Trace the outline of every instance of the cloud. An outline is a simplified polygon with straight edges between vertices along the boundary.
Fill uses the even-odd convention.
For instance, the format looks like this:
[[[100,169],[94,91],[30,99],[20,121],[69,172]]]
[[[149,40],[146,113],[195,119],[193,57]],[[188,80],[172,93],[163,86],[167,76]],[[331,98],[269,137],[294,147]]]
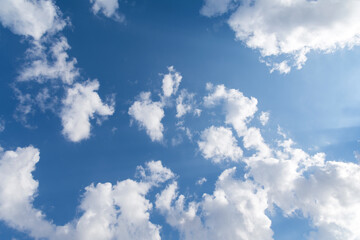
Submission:
[[[90,127],[91,129],[90,119],[93,119],[95,116],[104,117],[112,115],[114,112],[114,104],[104,104],[96,91],[99,89],[99,84],[97,80],[87,81],[83,83],[77,83],[72,87],[67,89],[67,94],[63,101],[63,105],[62,110],[60,114],[62,121],[63,129],[63,133],[70,141],[77,142],[90,137]]]
[[[119,6],[118,1],[119,0],[90,0],[90,2],[92,5],[92,11],[95,15],[101,13],[105,16],[113,19],[120,22],[123,22],[125,19],[124,15],[120,14],[118,11]]]
[[[230,1],[219,1],[216,5],[214,0],[206,0],[201,12],[203,15],[211,17],[225,13],[230,9],[231,13],[228,22],[229,26],[234,30],[237,39],[245,43],[247,47],[259,50],[266,63],[271,66],[272,71],[277,70],[283,73],[288,73],[292,67],[301,68],[305,63],[307,59],[306,55],[311,51],[329,53],[338,49],[349,48],[359,45],[360,41],[360,17],[358,13],[360,10],[360,3],[355,0],[336,0],[332,1],[322,0],[313,1],[297,0],[266,0],[244,1],[237,7],[233,8],[229,7]]]
[[[5,129],[5,122],[1,117],[0,119],[0,133],[4,131]]]
[[[165,97],[169,97],[177,92],[178,89],[182,79],[182,77],[179,72],[176,71],[173,66],[169,66],[168,69],[169,73],[164,75],[162,82],[162,87],[163,93]]]
[[[246,124],[252,119],[257,110],[257,99],[252,97],[250,98],[246,97],[239,91],[235,89],[228,89],[223,85],[219,85],[215,87],[208,85],[208,89],[212,91],[209,95],[204,97],[204,105],[207,107],[212,107],[221,103],[223,103],[225,110],[226,114],[225,118],[225,123],[233,126],[239,136],[243,136],[246,132],[247,128]]]
[[[68,55],[66,51],[70,49],[70,47],[65,37],[60,37],[59,39],[51,43],[51,47],[47,53],[46,48],[43,44],[36,42],[33,43],[33,47],[28,50],[27,53],[28,59],[30,60],[21,71],[18,77],[18,81],[25,81],[34,80],[40,83],[50,79],[60,79],[63,83],[68,84],[72,84],[76,78],[80,75],[78,70],[75,66],[77,60],[73,57],[70,61]],[[51,56],[51,62],[48,61],[49,56]]]
[[[182,89],[180,92],[180,93],[176,100],[176,117],[179,118],[190,112],[193,112],[195,116],[200,116],[201,112],[201,110],[195,108],[194,94],[193,93],[189,93],[186,89]]]
[[[186,204],[186,200],[184,195],[179,195],[176,181],[171,184],[158,195],[155,203],[156,207],[165,216],[168,223],[179,230],[181,239],[189,240],[194,239],[258,239],[272,239],[273,232],[270,228],[271,222],[265,212],[268,206],[266,192],[255,184],[250,181],[243,181],[234,178],[236,168],[232,168],[224,171],[217,180],[213,194],[204,194],[202,200],[198,202],[193,201]]]
[[[200,11],[201,14],[208,17],[218,16],[223,14],[229,11],[230,8],[233,3],[233,0],[205,0],[204,3],[204,4]]]
[[[160,226],[150,222],[150,212],[153,206],[146,197],[151,188],[168,180],[174,176],[170,170],[162,166],[160,161],[153,161],[146,163],[142,169],[146,174],[141,174],[139,181],[129,179],[118,182],[114,185],[107,183],[92,184],[86,188],[80,204],[80,217],[62,226],[57,226],[45,219],[44,213],[34,208],[33,202],[36,195],[39,183],[33,179],[32,173],[35,169],[35,165],[39,160],[39,151],[32,146],[25,148],[18,148],[14,151],[0,152],[0,174],[2,178],[0,185],[0,219],[13,228],[26,233],[33,238],[40,239],[58,240],[62,239],[77,240],[97,239],[101,240],[120,239],[147,239],[160,240]]]
[[[139,99],[133,103],[129,109],[128,114],[133,118],[139,123],[140,127],[144,128],[152,141],[161,141],[163,138],[163,133],[164,127],[161,121],[164,116],[163,104],[160,102],[153,102],[150,98],[152,93],[148,92],[142,92],[139,97]]]
[[[54,33],[61,30],[66,24],[62,18],[61,13],[57,6],[52,1],[48,0],[35,1],[25,0],[2,0],[0,3],[0,20],[3,26],[8,28],[14,33],[20,35],[32,37],[33,39],[38,40],[47,33]]]
[[[207,183],[207,179],[204,177],[202,178],[200,178],[196,183],[196,185],[201,185],[205,183],[206,181]]]
[[[259,117],[260,123],[264,126],[268,123],[270,115],[270,113],[268,112],[261,112]]]
[[[241,149],[237,144],[237,140],[233,135],[231,129],[228,128],[211,126],[203,131],[201,134],[201,140],[197,142],[200,150],[206,159],[211,159],[214,163],[218,163],[224,161],[237,161],[241,158],[243,153]]]

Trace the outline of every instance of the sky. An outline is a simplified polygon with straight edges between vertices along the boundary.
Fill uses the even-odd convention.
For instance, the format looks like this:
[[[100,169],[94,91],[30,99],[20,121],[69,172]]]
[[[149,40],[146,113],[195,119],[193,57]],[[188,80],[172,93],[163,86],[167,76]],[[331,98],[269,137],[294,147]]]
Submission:
[[[360,84],[358,80],[360,73],[360,2],[356,0],[203,0],[196,1],[147,0],[1,0],[0,6],[0,239],[98,240],[129,239],[181,239],[188,240],[207,239],[278,240],[293,239],[360,240],[360,142]]]

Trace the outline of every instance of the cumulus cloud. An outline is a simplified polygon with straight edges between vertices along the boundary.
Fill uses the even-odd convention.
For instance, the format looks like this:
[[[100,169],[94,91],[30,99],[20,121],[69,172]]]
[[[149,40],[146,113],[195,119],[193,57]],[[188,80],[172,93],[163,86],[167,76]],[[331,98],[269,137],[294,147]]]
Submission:
[[[270,115],[270,113],[268,112],[261,112],[259,117],[260,123],[264,126],[268,123]]]
[[[176,100],[176,117],[179,118],[190,112],[193,112],[195,116],[200,116],[202,110],[195,108],[194,94],[193,93],[189,93],[186,89],[182,89],[179,95]]]
[[[266,0],[244,1],[237,8],[230,8],[231,2],[227,0],[221,1],[205,0],[205,4],[201,12],[204,16],[214,16],[225,13],[229,10],[236,9],[232,12],[228,22],[229,26],[234,30],[237,39],[243,41],[248,47],[259,50],[266,63],[271,67],[272,71],[277,70],[283,73],[288,73],[292,67],[302,68],[307,59],[306,55],[311,51],[316,51],[326,53],[332,52],[338,49],[349,48],[360,44],[360,17],[358,13],[360,9],[360,3],[355,0],[336,0],[332,1],[322,0],[313,1],[299,0],[292,0],[288,1],[278,0]]]
[[[50,0],[33,1],[31,0],[2,0],[0,3],[0,20],[3,26],[8,28],[14,33],[20,35],[32,37],[33,39],[38,40],[47,33],[54,33],[62,29],[66,25],[65,21],[61,18],[61,13],[57,6]]]
[[[181,238],[186,240],[197,239],[265,239],[263,240],[272,239],[273,232],[270,228],[271,222],[265,212],[267,208],[267,195],[265,191],[250,181],[244,181],[234,178],[236,168],[232,168],[224,171],[217,180],[213,194],[204,194],[202,200],[198,202],[192,201],[187,204],[185,196],[181,195],[177,192],[178,187],[176,182],[168,185],[166,189],[157,195],[156,204],[156,208],[166,216],[166,221],[172,226],[179,230]]]
[[[203,131],[201,134],[201,138],[198,142],[199,148],[203,155],[207,159],[211,159],[213,162],[218,163],[224,161],[237,161],[241,158],[243,153],[241,149],[237,144],[237,140],[233,135],[231,129],[228,128],[211,126]]]
[[[178,89],[182,79],[182,77],[179,72],[176,71],[173,66],[169,66],[168,69],[169,73],[164,75],[162,82],[162,87],[163,93],[165,97],[169,97],[177,92]]]
[[[243,93],[235,89],[228,89],[223,85],[219,85],[215,87],[211,85],[207,85],[208,89],[212,91],[209,95],[204,97],[204,105],[207,107],[212,107],[221,103],[223,103],[225,110],[226,114],[225,118],[225,123],[233,126],[239,136],[243,136],[246,132],[247,128],[247,124],[253,117],[257,110],[257,99],[252,97],[250,98],[244,96]]]
[[[124,15],[120,14],[118,11],[119,6],[118,1],[119,0],[90,0],[90,2],[92,5],[92,11],[95,15],[101,13],[105,16],[113,19],[120,22],[124,21],[125,19]]]
[[[95,116],[104,117],[112,115],[114,112],[114,105],[112,102],[110,105],[104,104],[96,91],[99,89],[99,84],[97,80],[87,81],[83,83],[77,83],[72,87],[67,89],[67,94],[63,101],[63,105],[61,113],[61,116],[63,128],[63,133],[70,141],[77,142],[89,138],[91,126],[90,119],[93,119]]]
[[[62,226],[57,226],[45,219],[45,214],[33,207],[33,201],[36,196],[39,183],[33,178],[32,174],[39,159],[39,151],[33,147],[28,147],[0,153],[0,175],[3,179],[0,183],[0,219],[11,227],[28,234],[33,238],[40,239],[61,240],[59,239],[80,240],[94,239],[92,240],[131,239],[140,240],[145,239],[160,240],[160,227],[150,221],[150,212],[153,206],[146,197],[151,188],[172,178],[174,174],[168,169],[162,166],[160,161],[153,161],[146,163],[138,181],[129,179],[118,182],[114,185],[110,183],[104,183],[92,184],[86,188],[80,204],[80,217]]]
[[[33,43],[33,48],[30,48],[27,52],[28,57],[30,61],[26,65],[22,70],[18,78],[19,81],[25,81],[34,80],[40,83],[50,79],[60,79],[63,83],[68,84],[72,84],[79,75],[79,70],[74,66],[77,62],[76,58],[69,59],[69,56],[66,51],[70,49],[70,47],[65,37],[59,37],[61,38],[53,42],[48,52],[45,46],[40,43],[36,42]],[[49,56],[51,56],[51,61],[48,60]]]
[[[150,98],[152,93],[148,92],[142,92],[139,97],[139,99],[133,103],[129,109],[128,114],[139,123],[140,127],[144,128],[152,141],[161,141],[163,138],[163,133],[164,127],[161,121],[164,116],[163,103],[161,102],[153,102]]]

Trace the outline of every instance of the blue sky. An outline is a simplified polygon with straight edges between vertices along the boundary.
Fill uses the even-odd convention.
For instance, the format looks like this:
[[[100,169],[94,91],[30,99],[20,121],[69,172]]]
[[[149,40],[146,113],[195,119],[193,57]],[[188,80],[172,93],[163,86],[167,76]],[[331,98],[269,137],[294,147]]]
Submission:
[[[359,46],[360,27],[357,15],[360,5],[357,1],[258,0],[254,1],[220,0],[188,1],[123,1],[111,0],[55,1],[5,0],[0,5],[0,177],[0,239],[360,239],[360,233],[356,223],[360,221],[359,188],[360,173],[358,136],[360,132],[359,95]]]

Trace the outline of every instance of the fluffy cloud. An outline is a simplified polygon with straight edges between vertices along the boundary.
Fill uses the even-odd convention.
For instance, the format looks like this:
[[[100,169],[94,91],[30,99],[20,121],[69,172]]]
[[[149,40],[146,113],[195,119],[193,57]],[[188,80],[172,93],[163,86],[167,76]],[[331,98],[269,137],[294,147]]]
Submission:
[[[71,88],[67,89],[67,95],[65,99],[63,99],[63,107],[61,112],[61,116],[63,128],[63,133],[70,141],[77,142],[89,138],[91,125],[89,120],[97,116],[104,117],[114,114],[114,109],[113,104],[110,105],[104,104],[96,91],[99,89],[99,85],[98,81],[95,80],[82,83],[77,83]]]
[[[237,141],[233,135],[231,129],[222,127],[216,127],[212,126],[204,130],[201,134],[201,139],[198,143],[199,148],[203,155],[206,159],[210,159],[214,162],[217,163],[228,160],[232,161],[236,161],[240,159],[243,153],[241,149],[237,144]]]
[[[165,97],[169,97],[177,92],[178,89],[182,79],[182,77],[179,72],[176,71],[173,66],[169,66],[168,69],[169,73],[164,75],[164,77],[162,83],[162,87],[163,93]]]
[[[205,0],[205,4],[201,12],[207,16],[214,16],[225,13],[230,9],[235,9],[229,18],[228,23],[235,32],[236,38],[244,42],[248,47],[259,50],[266,63],[270,65],[272,70],[278,70],[284,73],[289,72],[291,67],[296,66],[299,70],[307,60],[306,54],[311,51],[320,51],[326,53],[332,52],[337,49],[341,49],[346,47],[350,48],[360,43],[360,17],[358,13],[360,10],[360,3],[355,0],[335,0],[331,1],[323,0],[312,1],[302,0],[266,0],[244,1],[236,8],[231,8],[231,1],[228,0],[216,2],[212,0]]]
[[[269,120],[270,114],[269,112],[261,112],[259,117],[260,123],[264,126],[266,125]]]
[[[247,128],[246,124],[252,119],[257,110],[257,99],[252,97],[250,98],[246,97],[239,91],[235,89],[228,89],[223,85],[219,85],[214,88],[211,84],[206,87],[212,91],[208,96],[204,97],[204,105],[207,107],[212,107],[223,102],[226,113],[225,124],[231,124],[236,131],[239,136],[243,136],[246,132]]]
[[[164,116],[163,103],[159,102],[153,102],[150,98],[152,93],[148,92],[142,92],[140,95],[139,100],[135,101],[129,109],[128,114],[138,122],[141,127],[145,128],[146,132],[150,137],[152,141],[161,141],[163,138],[163,133],[164,127],[161,121]]]
[[[0,3],[0,20],[3,26],[9,28],[13,33],[25,36],[29,36],[37,40],[47,33],[53,33],[58,31],[62,29],[65,25],[65,21],[61,18],[61,14],[57,6],[50,0],[30,1],[32,0],[2,0]]]
[[[186,205],[186,200],[184,196],[177,193],[177,183],[175,182],[169,185],[164,191],[157,195],[156,206],[166,217],[168,223],[179,230],[181,238],[186,240],[195,239],[265,239],[263,240],[272,239],[272,231],[270,228],[271,223],[270,219],[266,216],[265,211],[268,208],[266,191],[249,181],[245,182],[234,178],[236,168],[225,170],[219,177],[213,194],[204,194],[203,199],[199,202],[191,202]]]
[[[139,181],[129,179],[121,181],[114,185],[110,183],[100,183],[86,187],[80,206],[81,213],[80,217],[63,226],[57,226],[46,220],[43,213],[33,207],[33,201],[37,193],[38,182],[34,180],[32,174],[39,159],[39,151],[33,147],[19,148],[13,151],[0,152],[0,175],[2,179],[0,186],[0,219],[4,221],[10,226],[16,229],[28,233],[32,238],[56,240],[65,239],[78,240],[97,239],[101,240],[122,239],[147,239],[160,240],[160,227],[150,222],[149,212],[152,208],[152,204],[145,197],[151,188],[172,178],[174,174],[168,169],[162,166],[160,161],[153,161],[146,163],[142,170],[141,177]]]
[[[111,18],[112,18],[117,21],[121,22],[125,20],[125,17],[117,11],[119,7],[118,0],[90,0],[90,2],[92,5],[92,10],[94,14],[98,14],[101,13],[105,16]]]
[[[202,110],[195,108],[194,94],[193,93],[189,93],[186,89],[182,89],[179,95],[176,100],[176,117],[179,118],[190,112],[193,112],[195,116],[200,116]]]
[[[70,47],[65,37],[61,37],[60,39],[52,43],[52,45],[50,48],[49,53],[46,52],[46,48],[41,43],[35,42],[33,44],[33,48],[29,49],[27,53],[29,60],[30,60],[25,67],[20,73],[18,80],[21,81],[35,80],[40,83],[50,79],[61,79],[63,83],[68,84],[72,84],[79,75],[79,70],[74,66],[78,61],[74,58],[70,59],[66,51],[71,48]],[[50,63],[48,60],[49,54],[53,60]]]

